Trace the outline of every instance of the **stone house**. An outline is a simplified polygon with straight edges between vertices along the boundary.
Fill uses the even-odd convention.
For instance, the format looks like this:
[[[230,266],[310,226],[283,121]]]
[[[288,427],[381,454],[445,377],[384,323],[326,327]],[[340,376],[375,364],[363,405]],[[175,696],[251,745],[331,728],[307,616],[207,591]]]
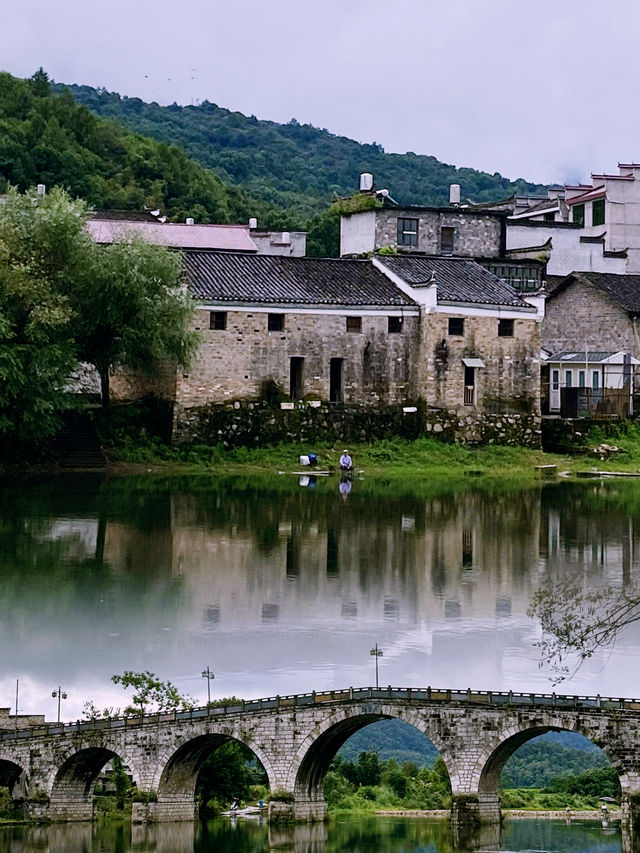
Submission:
[[[454,435],[480,441],[483,418],[508,414],[527,417],[527,429],[534,429],[540,414],[539,351],[543,300],[523,300],[514,290],[473,260],[419,256],[378,256],[372,259],[318,259],[257,256],[199,251],[182,253],[187,285],[197,304],[195,326],[203,335],[199,352],[188,372],[178,373],[168,393],[175,404],[175,420],[178,425],[204,406],[248,402],[265,396],[267,384],[275,385],[287,398],[364,408],[411,405],[424,400],[433,422],[446,420]]]
[[[544,315],[544,299],[533,296],[524,298],[481,265],[467,259],[434,257],[381,255],[373,258],[373,264],[380,269],[420,306],[420,342],[416,375],[417,396],[427,401],[432,406],[474,417],[494,413],[512,413],[539,414],[540,325]]]
[[[490,210],[473,210],[453,205],[446,207],[433,207],[413,205],[400,206],[385,199],[381,206],[365,211],[342,214],[340,226],[340,252],[342,257],[358,256],[388,248],[393,249],[400,253],[421,253],[434,255],[488,258],[503,256],[506,245],[506,212]]]
[[[276,383],[281,393],[294,400],[305,398],[362,405],[394,404],[415,398],[415,353],[419,340],[419,307],[368,261],[239,255],[185,250],[183,260],[188,287],[197,303],[195,326],[203,335],[199,353],[188,373],[177,375],[174,402],[179,408],[261,397],[266,382]]]

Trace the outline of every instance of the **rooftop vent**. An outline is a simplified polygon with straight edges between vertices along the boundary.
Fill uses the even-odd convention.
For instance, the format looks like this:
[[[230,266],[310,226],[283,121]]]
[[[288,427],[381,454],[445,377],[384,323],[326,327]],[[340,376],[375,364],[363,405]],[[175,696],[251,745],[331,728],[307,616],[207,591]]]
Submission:
[[[373,190],[373,174],[369,173],[360,173],[360,192],[367,192]]]
[[[459,184],[450,184],[450,193],[449,204],[452,206],[459,206],[461,198],[461,188]]]

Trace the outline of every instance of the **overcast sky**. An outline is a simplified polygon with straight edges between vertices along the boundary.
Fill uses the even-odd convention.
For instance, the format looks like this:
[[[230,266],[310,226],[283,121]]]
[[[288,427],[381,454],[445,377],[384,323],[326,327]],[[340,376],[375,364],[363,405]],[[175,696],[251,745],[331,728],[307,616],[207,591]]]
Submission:
[[[161,103],[191,104],[206,99],[228,108],[281,122],[297,119],[364,142],[378,141],[388,151],[430,154],[445,162],[542,182],[574,181],[599,171],[615,171],[618,161],[640,160],[640,112],[638,105],[640,5],[634,0],[406,0],[204,0],[110,0],[99,4],[84,0],[9,0],[3,5],[0,67],[18,76],[29,76],[41,65],[56,81],[87,84]]]

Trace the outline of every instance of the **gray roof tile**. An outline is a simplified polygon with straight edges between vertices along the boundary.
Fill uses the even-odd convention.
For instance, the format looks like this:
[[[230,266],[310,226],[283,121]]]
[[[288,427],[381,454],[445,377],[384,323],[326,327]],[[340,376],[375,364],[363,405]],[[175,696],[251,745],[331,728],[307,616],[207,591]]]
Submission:
[[[247,255],[188,250],[183,252],[183,262],[189,289],[196,298],[223,303],[355,306],[388,307],[415,306],[415,303],[367,260],[318,259],[261,255]]]
[[[513,287],[504,282],[475,261],[448,257],[412,256],[379,256],[380,261],[392,272],[414,287],[427,286],[434,274],[438,293],[438,301],[445,301],[533,308],[519,297]]]
[[[567,277],[554,292],[554,294],[563,290],[572,279],[577,277],[588,282],[597,289],[605,293],[622,308],[632,314],[640,314],[640,275],[587,272],[576,272]]]

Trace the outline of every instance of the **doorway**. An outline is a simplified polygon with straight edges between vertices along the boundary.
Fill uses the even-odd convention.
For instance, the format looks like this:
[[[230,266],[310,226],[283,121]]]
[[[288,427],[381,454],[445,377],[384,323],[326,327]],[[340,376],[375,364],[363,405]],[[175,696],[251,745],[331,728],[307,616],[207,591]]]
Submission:
[[[290,360],[290,398],[293,400],[302,398],[304,394],[303,385],[303,379],[304,357],[292,357]]]
[[[342,384],[343,362],[343,358],[332,358],[330,361],[330,393],[329,398],[331,403],[338,403],[343,402],[343,389]]]

